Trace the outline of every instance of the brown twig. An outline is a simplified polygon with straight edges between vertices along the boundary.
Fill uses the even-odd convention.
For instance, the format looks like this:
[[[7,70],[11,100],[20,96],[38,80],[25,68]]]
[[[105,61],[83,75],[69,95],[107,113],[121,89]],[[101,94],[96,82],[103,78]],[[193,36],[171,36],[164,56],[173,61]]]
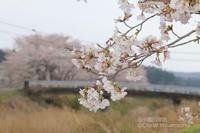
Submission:
[[[139,26],[142,26],[145,22],[158,15],[160,14],[158,13],[157,13],[153,15],[145,19],[145,20],[138,24],[132,27],[124,33],[125,36],[131,31]]]

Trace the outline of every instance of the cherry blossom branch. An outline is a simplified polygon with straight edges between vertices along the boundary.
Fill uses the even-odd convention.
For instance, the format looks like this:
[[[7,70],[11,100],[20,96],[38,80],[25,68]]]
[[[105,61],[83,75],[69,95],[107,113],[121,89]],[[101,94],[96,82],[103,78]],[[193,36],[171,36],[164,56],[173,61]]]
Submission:
[[[130,31],[131,33],[131,31],[139,26],[141,26],[146,22],[152,18],[153,18],[158,15],[160,15],[160,13],[157,13],[147,18],[143,21],[140,23],[132,27],[123,34],[124,35],[126,36]]]
[[[124,25],[131,29],[132,27],[129,25],[128,25],[126,21],[123,21]]]
[[[173,45],[185,38],[191,35],[193,33],[197,31],[195,30],[193,30],[188,33],[180,37],[176,40],[171,43],[167,44],[169,45],[162,46],[162,47],[155,50],[150,51],[148,52],[150,53],[146,54],[143,53],[139,55],[132,59],[134,60],[131,60],[136,62],[132,64],[137,65],[138,68],[141,64],[142,64],[144,60],[156,53],[158,53],[159,50],[163,47],[173,48],[176,47],[187,44],[192,42],[199,41],[200,39],[198,36],[196,39],[194,39],[190,40],[176,45]],[[119,70],[112,76],[110,76],[114,79],[120,72],[130,68],[134,66],[133,65],[129,65],[131,66],[128,66]],[[137,61],[136,61],[136,60],[139,60]]]
[[[171,32],[178,38],[180,38],[180,36],[175,33],[173,28],[172,27]]]
[[[180,37],[176,40],[165,46],[171,47],[169,46],[173,45],[178,42],[187,37],[196,32],[196,30],[193,30],[188,33]]]
[[[122,99],[127,93],[126,88],[122,88],[114,82],[116,76],[122,71],[127,70],[126,79],[132,81],[140,80],[141,76],[138,71],[138,70],[146,59],[151,56],[155,54],[156,58],[152,63],[160,66],[161,62],[160,58],[163,57],[164,61],[169,58],[169,53],[168,49],[177,47],[188,44],[192,42],[199,42],[200,38],[200,22],[198,22],[196,29],[189,32],[182,36],[177,35],[172,27],[172,22],[177,21],[183,24],[187,24],[192,14],[199,12],[199,1],[177,0],[145,0],[137,3],[142,12],[141,16],[147,13],[154,14],[134,26],[129,25],[128,22],[129,19],[132,15],[132,10],[135,6],[127,0],[118,0],[121,9],[125,15],[120,17],[117,21],[123,23],[126,27],[127,30],[123,33],[116,29],[112,37],[108,39],[105,46],[103,45],[97,44],[98,48],[94,47],[84,47],[79,51],[75,50],[71,52],[74,58],[72,62],[79,68],[93,73],[99,76],[100,80],[97,80],[95,86],[88,87],[84,89],[80,90],[81,97],[79,100],[80,104],[81,104],[90,110],[95,112],[99,109],[104,109],[110,105],[110,101],[114,101]],[[143,30],[143,24],[156,16],[160,16],[160,25],[159,27],[161,35],[161,38],[156,38],[158,37],[150,35],[142,39],[138,38],[138,34]],[[170,43],[166,44],[163,42],[167,42],[170,40],[169,31],[175,36],[178,37]],[[196,32],[197,38],[193,39],[183,42],[183,39],[187,38]],[[169,22],[171,25],[168,25]],[[163,56],[159,55],[163,54]],[[130,33],[135,32],[132,34]]]
[[[102,49],[105,50],[107,49],[105,48],[99,44],[97,43],[96,45]]]
[[[185,45],[192,42],[196,42],[200,40],[200,38],[198,37],[195,39],[189,40],[185,42],[175,45],[169,46],[169,48],[174,48],[180,46]]]

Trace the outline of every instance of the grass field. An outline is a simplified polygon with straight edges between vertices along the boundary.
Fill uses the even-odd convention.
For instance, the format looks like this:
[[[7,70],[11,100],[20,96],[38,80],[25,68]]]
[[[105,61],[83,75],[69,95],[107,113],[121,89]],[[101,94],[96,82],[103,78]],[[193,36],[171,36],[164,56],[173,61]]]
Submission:
[[[180,126],[181,124],[178,120],[178,112],[181,107],[186,106],[190,106],[193,110],[197,109],[197,102],[193,101],[189,101],[183,100],[180,106],[174,106],[171,100],[165,99],[152,99],[143,97],[137,98],[132,97],[128,97],[123,100],[119,102],[115,102],[111,103],[111,107],[104,111],[93,113],[89,112],[78,104],[76,95],[46,95],[35,97],[30,98],[24,95],[21,91],[14,90],[12,91],[0,91],[0,133],[200,133],[200,125],[198,125],[199,121],[195,121],[194,125],[188,128],[184,126]],[[145,126],[138,122],[145,119],[151,119],[164,118],[167,120],[168,127],[152,127]],[[169,126],[173,124],[178,124],[174,127],[169,127]]]

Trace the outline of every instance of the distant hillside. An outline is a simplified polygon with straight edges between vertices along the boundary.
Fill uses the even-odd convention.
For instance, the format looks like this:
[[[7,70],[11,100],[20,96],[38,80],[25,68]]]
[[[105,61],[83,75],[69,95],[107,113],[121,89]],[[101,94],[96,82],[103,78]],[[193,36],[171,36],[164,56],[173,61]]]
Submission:
[[[180,77],[186,79],[191,78],[200,79],[200,72],[196,73],[190,73],[178,72],[174,72],[174,74],[176,77]]]
[[[174,72],[174,76],[175,75],[177,80],[179,81],[179,85],[185,86],[189,86],[200,87],[200,73],[188,73]]]
[[[153,67],[145,67],[145,68],[147,72],[147,76],[148,80],[151,84],[155,84],[172,85],[187,86],[196,87],[200,87],[200,73],[187,73],[175,72],[171,72],[160,69]]]
[[[4,51],[0,49],[0,61],[1,63],[4,59],[5,61],[5,52]]]
[[[152,84],[156,84],[171,85],[175,85],[177,84],[177,80],[173,73],[166,71],[164,71],[164,70],[153,67],[145,67],[147,74],[148,81]]]

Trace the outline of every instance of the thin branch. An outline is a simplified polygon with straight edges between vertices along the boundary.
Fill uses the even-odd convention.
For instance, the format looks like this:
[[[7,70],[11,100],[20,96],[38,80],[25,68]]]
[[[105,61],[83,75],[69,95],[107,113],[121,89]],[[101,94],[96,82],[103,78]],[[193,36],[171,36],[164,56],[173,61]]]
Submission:
[[[171,32],[178,38],[180,38],[180,36],[175,33],[172,27]]]
[[[193,30],[188,33],[180,37],[176,40],[172,42],[165,46],[169,47],[180,41],[185,38],[189,36],[193,33],[197,31],[195,30]]]
[[[105,48],[99,44],[97,43],[96,45],[101,48],[105,50],[108,48]]]
[[[123,22],[125,25],[126,26],[131,29],[133,27],[129,25],[125,22],[127,21],[123,21]]]
[[[136,66],[139,62],[139,67],[145,59],[149,57],[155,53],[155,51],[150,51],[150,53],[148,55],[139,57],[138,59],[139,59],[141,60],[139,60],[133,64],[119,70],[113,75],[112,75],[111,79],[112,77],[114,79],[120,72],[130,68],[134,65],[136,64]],[[142,59],[140,59],[141,57]]]
[[[140,60],[136,62],[138,63],[136,64],[140,63],[139,64],[138,66],[142,66],[141,65],[145,59],[146,59],[155,53],[154,51],[152,52],[151,52]]]
[[[193,39],[179,44],[175,45],[172,45],[168,48],[173,48],[187,44],[193,42],[199,41],[200,39],[200,38],[195,38],[197,39]]]
[[[89,68],[91,69],[82,69],[84,70],[91,73],[96,75],[99,76],[107,76],[104,74],[100,74],[93,69]]]
[[[160,14],[158,13],[155,14],[147,18],[143,21],[135,26],[132,27],[123,34],[126,35],[135,28],[137,28],[137,27],[142,25],[147,21],[152,18]]]

